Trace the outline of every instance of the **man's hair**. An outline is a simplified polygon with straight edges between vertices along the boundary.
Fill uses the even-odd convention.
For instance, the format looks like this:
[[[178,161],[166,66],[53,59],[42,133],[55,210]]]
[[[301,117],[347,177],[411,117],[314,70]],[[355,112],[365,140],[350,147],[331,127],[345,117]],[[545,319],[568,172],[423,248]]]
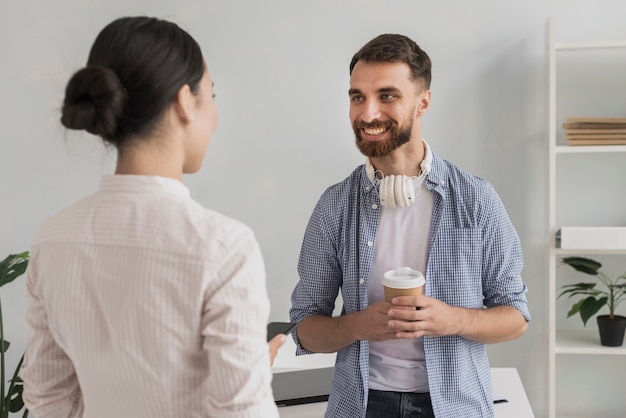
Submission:
[[[359,60],[366,62],[399,62],[406,63],[409,67],[414,80],[423,80],[426,89],[430,89],[431,77],[431,61],[428,55],[412,40],[405,36],[397,34],[382,34],[373,39],[366,44],[354,55],[350,64],[350,74],[352,74],[354,67]]]

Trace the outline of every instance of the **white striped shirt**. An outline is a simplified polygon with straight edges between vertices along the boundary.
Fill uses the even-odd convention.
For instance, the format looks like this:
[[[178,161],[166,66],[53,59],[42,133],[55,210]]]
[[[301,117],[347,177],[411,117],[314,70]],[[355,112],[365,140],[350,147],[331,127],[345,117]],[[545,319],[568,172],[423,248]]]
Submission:
[[[27,276],[27,317],[29,337],[22,377],[24,381],[24,400],[34,417],[134,418],[237,417],[279,417],[271,391],[271,371],[266,334],[269,306],[262,255],[251,230],[243,224],[204,208],[190,198],[189,190],[178,180],[158,177],[114,175],[104,177],[98,192],[55,215],[42,226],[34,238]]]

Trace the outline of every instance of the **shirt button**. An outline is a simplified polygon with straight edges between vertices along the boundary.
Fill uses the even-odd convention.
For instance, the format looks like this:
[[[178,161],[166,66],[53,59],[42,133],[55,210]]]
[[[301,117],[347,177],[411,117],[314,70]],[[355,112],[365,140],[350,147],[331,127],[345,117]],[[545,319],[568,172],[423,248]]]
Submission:
[[[372,204],[372,209],[377,209],[378,207],[378,205],[376,204]]]
[[[370,247],[374,246],[373,245],[373,242],[372,241],[368,241],[367,245]]]
[[[364,279],[360,279],[359,282],[362,286],[365,282]]]

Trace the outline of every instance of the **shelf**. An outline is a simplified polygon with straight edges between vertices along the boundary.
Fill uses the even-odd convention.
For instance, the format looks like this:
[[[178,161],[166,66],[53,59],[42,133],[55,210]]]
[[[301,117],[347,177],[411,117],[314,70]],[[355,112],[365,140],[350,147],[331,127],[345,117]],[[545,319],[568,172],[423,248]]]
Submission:
[[[557,154],[576,153],[607,153],[622,152],[626,152],[626,145],[606,145],[586,146],[578,145],[580,146],[558,145],[555,147],[555,151]]]
[[[618,347],[605,347],[600,344],[598,329],[591,331],[579,331],[565,330],[557,331],[555,352],[558,354],[571,354],[594,355],[626,355],[626,346]]]
[[[567,256],[580,256],[609,255],[626,256],[626,249],[562,249],[557,246],[556,233],[559,228],[560,204],[566,203],[572,192],[571,183],[560,184],[575,167],[572,163],[584,163],[584,159],[591,159],[596,164],[606,164],[609,171],[612,166],[622,167],[626,156],[626,145],[602,145],[602,141],[593,142],[589,145],[572,145],[566,141],[567,133],[562,131],[562,114],[573,113],[583,115],[588,112],[597,117],[616,117],[615,112],[623,112],[623,101],[603,99],[606,106],[599,110],[591,98],[580,103],[572,93],[578,86],[566,78],[566,83],[557,84],[557,77],[577,62],[571,60],[585,58],[591,64],[605,65],[599,58],[620,58],[620,61],[612,61],[606,67],[608,74],[621,77],[615,81],[607,79],[606,86],[620,98],[624,97],[622,50],[626,50],[626,39],[582,42],[556,41],[555,18],[550,18],[547,26],[548,92],[548,222],[547,229],[549,233],[548,284],[548,349],[549,353],[548,368],[548,418],[574,418],[578,413],[584,415],[590,411],[580,411],[564,408],[568,401],[565,390],[557,391],[557,377],[561,376],[560,384],[567,388],[571,383],[563,380],[563,365],[571,361],[588,360],[589,364],[613,362],[616,356],[626,356],[626,347],[606,347],[601,345],[597,326],[589,325],[586,329],[572,330],[557,328],[557,310],[563,307],[557,305],[557,271],[559,258]],[[592,199],[580,199],[581,209],[592,211],[596,202]],[[605,219],[600,212],[596,217],[598,223],[606,222],[621,223],[623,219],[618,215],[615,219],[621,220]],[[606,405],[611,409],[619,411],[623,409],[619,398]],[[594,186],[601,187],[608,197],[614,191],[599,180]],[[608,370],[598,370],[588,377],[593,382]],[[616,212],[622,204],[621,195],[616,195]],[[570,246],[594,246],[592,242],[582,242],[578,245],[572,245],[570,239]],[[564,194],[558,193],[563,185],[567,186]],[[611,242],[603,246],[622,247]],[[588,357],[570,359],[571,355]],[[608,356],[613,357],[601,359],[592,356]],[[621,154],[608,159],[610,153]],[[556,69],[562,65],[564,66],[559,74]],[[593,399],[599,403],[605,400]],[[596,398],[595,392],[591,397]]]
[[[626,249],[615,250],[595,249],[563,249],[558,247],[553,250],[556,255],[589,255],[593,254],[600,255],[626,255]]]
[[[589,364],[612,362],[619,360],[615,356],[626,356],[626,347],[606,347],[601,344],[598,329],[595,323],[575,330],[557,328],[557,314],[563,314],[561,305],[557,306],[557,271],[560,258],[568,256],[626,256],[626,249],[612,249],[626,246],[612,241],[598,245],[598,239],[573,243],[570,236],[568,246],[573,247],[593,246],[598,247],[613,247],[608,249],[559,248],[557,237],[561,212],[557,211],[561,204],[568,204],[574,192],[571,182],[560,184],[574,170],[587,159],[596,164],[606,165],[608,171],[614,166],[621,167],[625,164],[626,145],[619,145],[619,141],[613,141],[611,145],[604,145],[601,139],[588,145],[566,141],[568,132],[563,130],[561,118],[564,114],[571,113],[581,116],[588,112],[595,117],[616,117],[615,112],[623,112],[623,102],[612,97],[590,97],[579,103],[574,93],[578,83],[565,76],[565,82],[557,83],[557,76],[562,77],[570,65],[579,65],[582,58],[590,66],[596,64],[607,70],[606,75],[621,77],[615,81],[607,80],[604,86],[621,99],[624,93],[623,74],[624,63],[622,51],[626,50],[626,39],[582,42],[557,41],[555,19],[551,17],[547,23],[548,61],[548,221],[547,229],[550,236],[548,264],[548,417],[572,418],[577,415],[598,416],[591,411],[597,408],[614,411],[622,411],[619,397],[606,405],[594,404],[603,401],[600,394],[592,393],[589,407],[584,412],[565,407],[568,402],[567,393],[570,386],[576,383],[564,380],[564,363],[588,361]],[[615,188],[616,203],[610,217],[604,217],[602,213],[597,214],[595,222],[623,223],[621,192],[623,184],[618,173],[609,179],[619,184],[619,188],[605,187],[608,195]],[[591,199],[580,199],[581,211],[587,209],[592,213],[597,202]],[[571,74],[574,80],[594,72],[590,68],[582,74]],[[597,370],[589,379],[602,374],[605,370]],[[593,101],[598,99],[603,100],[601,109]],[[561,186],[567,186],[563,193],[557,193]],[[557,381],[568,389],[557,388]],[[613,60],[606,65],[604,61],[609,57]],[[575,227],[578,218],[572,213]],[[568,358],[573,355],[587,357],[583,358]],[[562,65],[564,66],[559,74],[556,69]]]
[[[593,49],[601,49],[622,48],[626,47],[626,40],[613,40],[609,41],[603,41],[581,42],[555,42],[554,46],[555,50],[570,50]]]

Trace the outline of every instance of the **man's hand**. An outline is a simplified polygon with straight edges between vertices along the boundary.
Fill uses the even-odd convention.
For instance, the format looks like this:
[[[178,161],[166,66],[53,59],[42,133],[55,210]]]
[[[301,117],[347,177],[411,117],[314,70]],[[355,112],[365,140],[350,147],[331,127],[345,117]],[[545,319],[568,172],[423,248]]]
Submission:
[[[361,340],[374,341],[378,342],[396,338],[397,328],[391,327],[389,325],[390,318],[388,314],[389,310],[395,307],[391,303],[384,301],[379,301],[370,305],[366,308],[353,314],[352,332],[355,340]]]
[[[392,299],[393,306],[389,308],[389,328],[396,331],[395,338],[411,339],[426,336],[433,336],[458,335],[471,340],[484,343],[495,343],[512,340],[520,337],[527,330],[527,322],[521,313],[511,306],[499,306],[483,309],[477,309],[454,307],[431,297],[423,295],[417,296],[402,296]]]
[[[318,315],[309,316],[300,322],[297,329],[297,334],[302,347],[312,352],[329,353],[336,352],[360,340],[383,341],[395,338],[397,329],[388,327],[389,318],[387,313],[392,304],[385,301],[379,301],[360,311],[337,317],[330,317]]]
[[[395,337],[407,339],[418,338],[424,336],[441,336],[458,334],[461,323],[462,310],[451,306],[436,299],[423,295],[418,296],[401,296],[393,299],[393,304],[388,311],[389,321],[389,328],[396,331]]]
[[[449,335],[456,335],[482,343],[496,343],[516,339],[524,333],[527,327],[527,322],[520,312],[509,306],[500,306],[483,309],[464,308],[451,306],[441,301],[425,295],[417,296],[400,296],[393,299],[391,304],[385,301],[375,302],[363,310],[338,317],[310,316],[300,322],[297,331],[301,346],[312,352],[336,352],[359,340],[375,341],[379,342],[394,339],[411,339],[427,336],[439,337]]]

